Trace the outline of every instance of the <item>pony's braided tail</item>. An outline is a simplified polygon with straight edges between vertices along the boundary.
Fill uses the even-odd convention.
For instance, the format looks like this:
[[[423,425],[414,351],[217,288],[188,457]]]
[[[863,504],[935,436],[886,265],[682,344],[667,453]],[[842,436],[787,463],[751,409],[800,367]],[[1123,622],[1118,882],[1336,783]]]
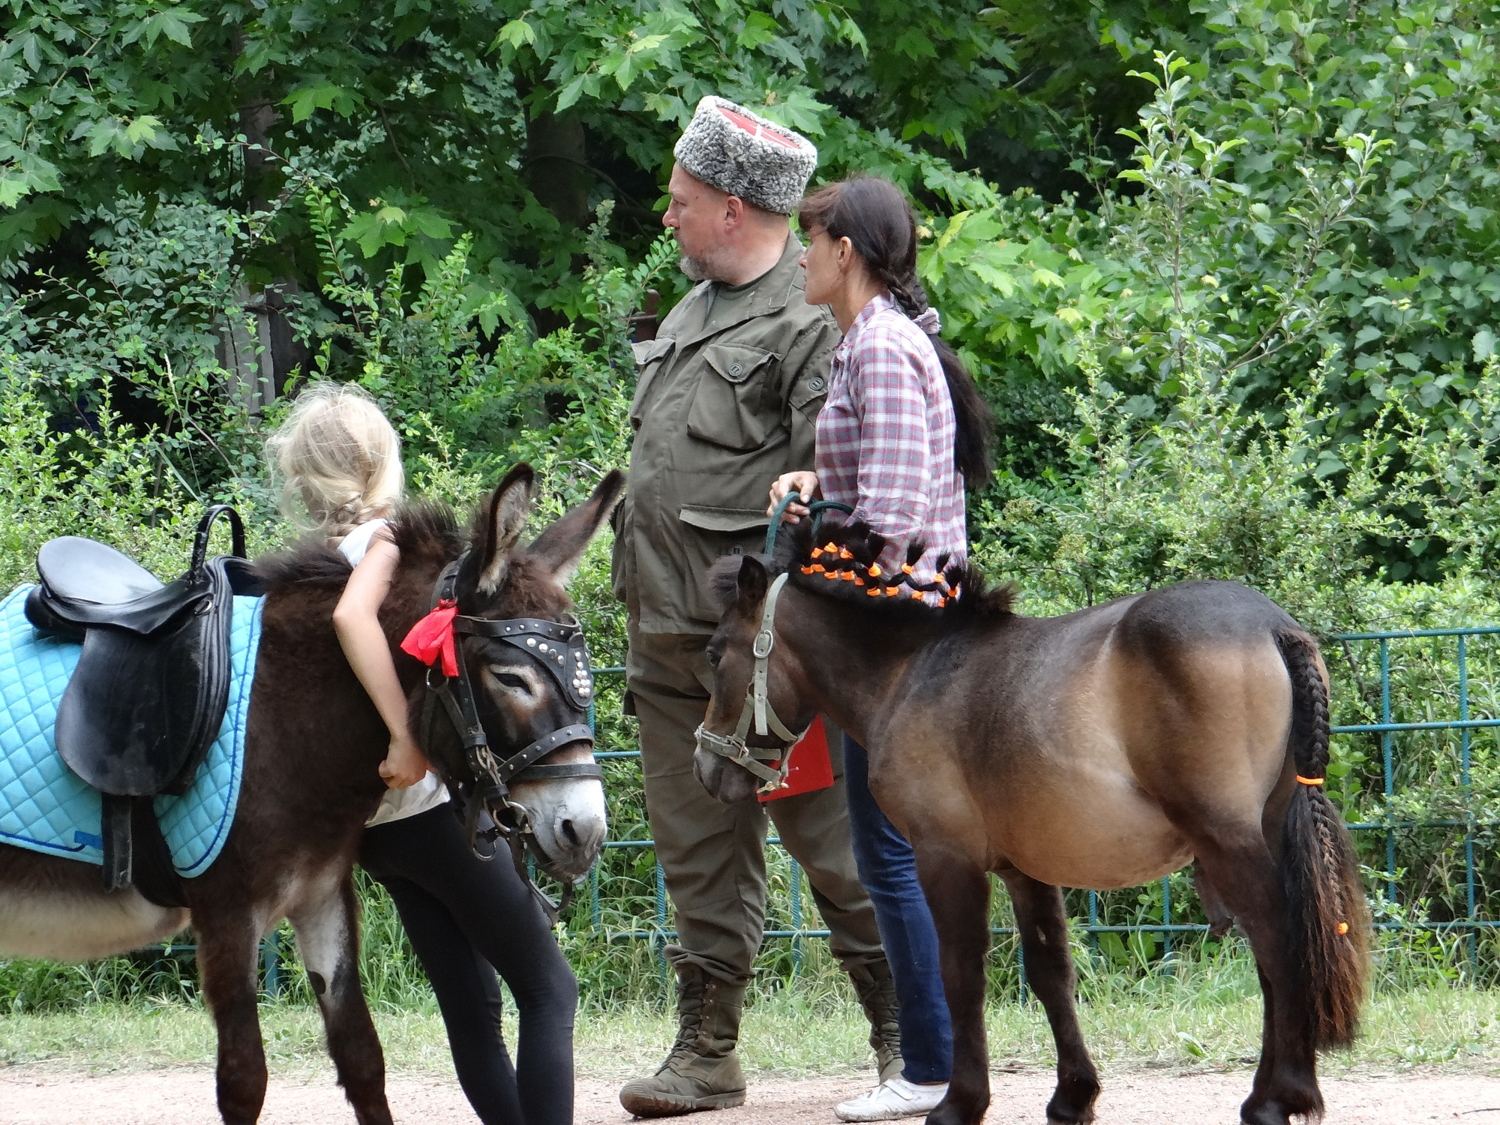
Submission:
[[[1365,992],[1368,963],[1369,918],[1356,863],[1352,839],[1341,814],[1324,792],[1323,784],[1329,759],[1329,719],[1326,681],[1315,641],[1302,631],[1284,630],[1275,636],[1292,683],[1292,721],[1289,747],[1299,780],[1289,802],[1284,828],[1281,875],[1287,906],[1287,950],[1306,988],[1305,1001],[1293,1001],[1307,1012],[1308,1032],[1315,1048],[1346,1047],[1354,1040]]]

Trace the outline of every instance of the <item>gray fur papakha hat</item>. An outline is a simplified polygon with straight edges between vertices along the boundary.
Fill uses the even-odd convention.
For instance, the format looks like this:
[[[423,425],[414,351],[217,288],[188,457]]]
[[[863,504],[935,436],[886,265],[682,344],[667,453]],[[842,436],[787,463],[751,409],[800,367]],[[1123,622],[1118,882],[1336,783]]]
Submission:
[[[692,176],[709,185],[771,212],[788,215],[795,210],[818,163],[817,149],[804,137],[757,115],[742,106],[714,95],[702,98],[689,125],[673,149],[677,163]]]

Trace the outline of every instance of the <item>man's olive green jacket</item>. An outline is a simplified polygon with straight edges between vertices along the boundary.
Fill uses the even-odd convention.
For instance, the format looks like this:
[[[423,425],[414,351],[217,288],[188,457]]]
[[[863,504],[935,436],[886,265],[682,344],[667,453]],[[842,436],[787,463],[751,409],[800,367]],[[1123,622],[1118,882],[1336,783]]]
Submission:
[[[829,310],[805,303],[798,241],[789,235],[786,250],[773,269],[739,289],[712,282],[699,283],[665,318],[655,340],[635,344],[639,380],[630,415],[634,433],[627,493],[617,515],[613,567],[614,589],[643,633],[712,633],[721,612],[705,583],[706,570],[723,554],[762,549],[770,484],[782,473],[813,467],[815,418],[825,399],[831,357],[841,335]]]

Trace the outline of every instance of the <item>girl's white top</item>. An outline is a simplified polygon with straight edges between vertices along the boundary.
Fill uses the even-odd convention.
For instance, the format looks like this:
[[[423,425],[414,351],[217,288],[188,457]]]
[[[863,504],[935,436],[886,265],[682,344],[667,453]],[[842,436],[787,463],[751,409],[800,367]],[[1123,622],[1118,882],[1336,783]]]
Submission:
[[[388,789],[374,815],[367,822],[367,828],[419,814],[449,801],[449,793],[439,777],[429,770],[422,780],[405,789]],[[375,535],[388,521],[381,519],[373,519],[356,527],[342,539],[337,548],[352,566],[358,564],[366,554]]]

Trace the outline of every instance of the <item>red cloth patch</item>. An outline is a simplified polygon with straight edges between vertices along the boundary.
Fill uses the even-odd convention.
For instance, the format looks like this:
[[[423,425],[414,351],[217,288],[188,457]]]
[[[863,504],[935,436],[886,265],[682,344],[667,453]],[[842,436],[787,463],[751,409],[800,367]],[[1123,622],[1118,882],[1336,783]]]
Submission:
[[[443,601],[413,626],[399,647],[429,667],[442,658],[442,673],[449,678],[457,676],[458,672],[453,624],[456,613],[456,601]]]
[[[763,137],[795,151],[799,146],[793,141],[777,132],[763,126],[747,117],[721,105],[718,109],[722,115],[733,124],[754,136]]]
[[[827,737],[821,714],[814,721],[806,733],[790,750],[791,757],[785,787],[759,797],[761,802],[807,793],[831,787],[834,782]]]

